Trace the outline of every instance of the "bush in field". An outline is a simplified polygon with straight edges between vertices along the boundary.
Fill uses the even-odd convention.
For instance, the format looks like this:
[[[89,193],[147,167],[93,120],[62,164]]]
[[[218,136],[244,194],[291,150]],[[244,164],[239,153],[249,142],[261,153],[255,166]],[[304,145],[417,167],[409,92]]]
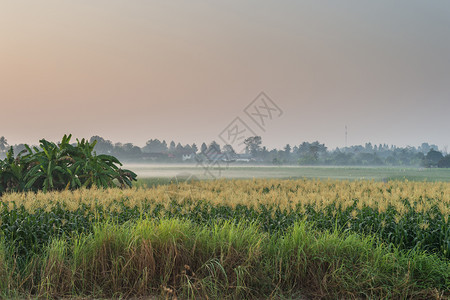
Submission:
[[[90,143],[84,139],[78,140],[75,146],[70,144],[71,135],[65,135],[59,145],[44,139],[40,140],[40,147],[31,147],[25,145],[26,150],[21,151],[15,158],[12,146],[8,152],[7,156],[4,160],[0,160],[0,195],[6,192],[63,190],[68,189],[72,190],[82,187],[89,188],[93,186],[105,188],[119,186],[123,187],[132,186],[132,181],[136,180],[136,174],[128,170],[124,170],[118,167],[122,165],[115,157],[108,155],[97,155],[93,150],[96,142]]]

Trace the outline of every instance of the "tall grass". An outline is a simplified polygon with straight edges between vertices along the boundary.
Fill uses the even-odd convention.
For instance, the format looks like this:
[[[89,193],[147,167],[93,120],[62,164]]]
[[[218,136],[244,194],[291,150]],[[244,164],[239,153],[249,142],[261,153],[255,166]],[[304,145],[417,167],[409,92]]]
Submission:
[[[4,239],[0,240],[0,291],[4,291],[10,288],[9,285],[10,280],[9,278],[7,262],[7,257],[3,240]]]
[[[441,299],[450,296],[450,264],[436,256],[416,251],[407,252],[378,243],[375,238],[346,233],[336,230],[321,232],[305,221],[298,221],[284,232],[270,234],[264,231],[255,223],[244,221],[240,222],[218,221],[210,225],[199,225],[186,220],[172,219],[146,219],[120,225],[110,222],[96,223],[92,233],[55,238],[45,248],[43,256],[36,256],[26,272],[13,269],[15,257],[6,255],[6,247],[0,247],[0,290],[3,297],[18,296],[46,298],[79,297],[111,298],[157,296],[164,298],[202,299],[285,298],[303,297],[310,298],[393,298]]]

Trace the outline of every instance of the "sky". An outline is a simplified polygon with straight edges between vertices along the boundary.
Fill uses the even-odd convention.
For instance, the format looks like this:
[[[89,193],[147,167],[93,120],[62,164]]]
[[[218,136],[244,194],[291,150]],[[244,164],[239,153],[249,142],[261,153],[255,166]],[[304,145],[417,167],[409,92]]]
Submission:
[[[385,0],[367,1],[273,1],[264,0],[232,1],[56,0],[3,0],[0,4],[0,136],[5,136],[10,144],[23,143],[35,144],[42,138],[57,141],[67,132],[79,138],[99,135],[114,142],[130,142],[142,147],[148,139],[174,140],[183,143],[220,141],[220,136],[238,117],[250,132],[262,137],[263,144],[271,148],[318,140],[331,148],[345,146],[345,126],[348,146],[367,142],[417,146],[426,141],[442,148],[450,144],[450,1]],[[270,98],[272,107],[277,107],[262,128],[246,113],[258,104],[261,91]]]

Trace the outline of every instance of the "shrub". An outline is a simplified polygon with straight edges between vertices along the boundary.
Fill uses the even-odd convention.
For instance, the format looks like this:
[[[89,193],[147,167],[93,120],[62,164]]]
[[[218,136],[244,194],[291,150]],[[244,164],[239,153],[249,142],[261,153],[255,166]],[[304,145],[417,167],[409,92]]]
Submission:
[[[0,160],[0,195],[6,192],[37,191],[63,190],[68,189],[73,190],[82,187],[89,188],[93,186],[105,188],[118,186],[123,187],[131,187],[137,176],[134,172],[120,168],[121,164],[116,157],[108,155],[97,155],[93,150],[97,142],[89,143],[86,139],[78,140],[76,145],[70,144],[71,135],[65,135],[59,145],[44,139],[40,140],[40,147],[31,147],[25,145],[26,150],[21,151],[15,158],[12,146],[3,161]]]

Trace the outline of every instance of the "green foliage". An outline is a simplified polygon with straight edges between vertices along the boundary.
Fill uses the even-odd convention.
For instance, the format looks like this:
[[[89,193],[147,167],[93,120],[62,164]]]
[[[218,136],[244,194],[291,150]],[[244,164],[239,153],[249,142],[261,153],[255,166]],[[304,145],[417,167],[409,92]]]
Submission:
[[[40,140],[40,147],[30,147],[25,144],[25,150],[20,153],[14,159],[14,152],[12,146],[8,152],[7,156],[4,160],[0,160],[0,195],[5,192],[10,192],[33,191],[43,190],[44,192],[52,190],[76,189],[82,187],[89,188],[93,186],[105,188],[118,186],[125,187],[132,187],[132,181],[136,181],[136,174],[129,170],[125,170],[118,167],[122,165],[115,157],[107,155],[97,155],[93,152],[96,142],[90,143],[86,139],[78,140],[75,146],[70,144],[71,135],[64,135],[61,142],[57,144],[48,141],[44,139]]]
[[[24,166],[20,162],[20,153],[15,159],[12,146],[7,153],[6,159],[0,161],[0,195],[8,191],[15,192],[24,190],[25,181],[24,178]]]
[[[120,225],[111,221],[95,223],[90,233],[54,238],[45,245],[41,255],[34,255],[20,271],[14,263],[18,257],[14,255],[6,255],[8,251],[0,240],[0,292],[3,298],[153,298],[159,297],[167,299],[314,299],[318,298],[335,299],[447,299],[449,295],[450,266],[448,262],[436,256],[418,251],[404,252],[377,242],[375,238],[342,232],[338,230],[318,231],[307,221],[296,221],[282,233],[270,234],[263,231],[256,222],[239,221],[235,222],[217,220],[208,225],[199,225],[189,221],[176,218],[138,220]]]
[[[345,232],[372,235],[382,242],[404,250],[419,250],[437,254],[445,258],[450,258],[450,227],[444,215],[435,207],[427,212],[418,212],[411,206],[401,218],[393,206],[382,213],[368,207],[357,208],[358,200],[351,206],[344,209],[336,209],[334,205],[320,211],[311,206],[304,211],[297,208],[292,210],[282,210],[275,205],[260,205],[256,208],[238,204],[233,208],[226,205],[213,204],[207,201],[193,201],[188,199],[181,201],[171,200],[166,206],[148,201],[138,206],[130,205],[126,199],[107,205],[96,203],[92,207],[82,204],[75,210],[69,210],[64,203],[49,204],[47,209],[35,209],[32,213],[21,206],[8,207],[4,202],[0,214],[0,228],[7,243],[14,244],[19,254],[25,256],[36,253],[54,237],[69,236],[75,234],[92,232],[93,228],[92,221],[100,222],[111,220],[120,224],[143,218],[159,219],[164,218],[176,218],[188,220],[201,225],[209,225],[218,220],[228,221],[237,223],[241,221],[256,222],[263,231],[273,234],[282,233],[299,220],[303,219],[314,224],[315,229],[322,230],[338,229]]]
[[[439,162],[444,158],[443,154],[440,152],[432,149],[426,154],[424,163],[426,167],[437,167]]]
[[[450,154],[447,155],[441,159],[438,163],[438,167],[441,168],[450,168]]]

